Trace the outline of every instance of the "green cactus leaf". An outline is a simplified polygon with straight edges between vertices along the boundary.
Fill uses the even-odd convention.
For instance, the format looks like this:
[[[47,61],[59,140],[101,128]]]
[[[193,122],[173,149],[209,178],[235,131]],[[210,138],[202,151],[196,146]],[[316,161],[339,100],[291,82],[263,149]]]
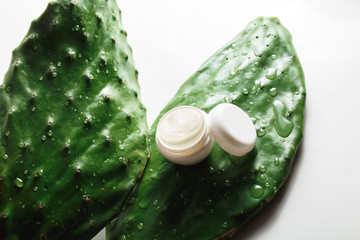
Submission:
[[[277,18],[258,18],[249,24],[240,34],[218,51],[203,64],[198,71],[185,82],[174,97],[162,111],[152,126],[150,133],[151,155],[145,172],[137,190],[133,192],[120,214],[107,228],[107,239],[156,239],[160,240],[177,239],[224,239],[232,236],[272,198],[283,184],[290,171],[293,159],[302,137],[304,120],[305,88],[303,72],[288,31],[282,26]],[[243,108],[253,120],[258,134],[255,149],[244,157],[231,156],[216,145],[207,159],[198,165],[186,167],[174,164],[166,160],[158,151],[154,139],[158,120],[169,110],[180,105],[191,105],[208,112],[221,102],[229,102]]]
[[[0,239],[89,239],[102,229],[110,219],[116,216],[125,200],[139,180],[148,157],[146,111],[139,99],[139,87],[131,49],[127,43],[126,34],[120,22],[121,13],[115,0],[99,0],[95,1],[77,0],[59,0],[50,3],[44,13],[31,24],[29,32],[18,47],[14,51],[10,67],[0,88],[0,157]]]

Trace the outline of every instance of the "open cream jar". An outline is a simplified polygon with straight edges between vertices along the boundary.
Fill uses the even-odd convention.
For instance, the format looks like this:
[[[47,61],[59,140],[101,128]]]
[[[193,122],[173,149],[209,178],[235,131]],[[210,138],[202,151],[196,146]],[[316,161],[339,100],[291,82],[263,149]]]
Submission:
[[[199,109],[189,106],[183,106],[177,107],[165,113],[158,123],[156,135],[156,142],[158,149],[163,156],[174,163],[182,165],[191,165],[199,163],[207,157],[211,151],[215,140],[219,146],[229,153],[236,156],[242,156],[249,152],[254,148],[256,141],[256,130],[249,116],[240,108],[232,104],[223,103],[212,109],[209,114]]]

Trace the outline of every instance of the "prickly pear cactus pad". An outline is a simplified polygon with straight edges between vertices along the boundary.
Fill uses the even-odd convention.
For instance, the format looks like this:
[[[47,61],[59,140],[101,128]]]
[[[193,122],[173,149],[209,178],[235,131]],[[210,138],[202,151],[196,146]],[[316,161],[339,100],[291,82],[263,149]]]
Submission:
[[[185,82],[171,101],[162,111],[152,126],[150,134],[151,148],[151,157],[138,189],[129,199],[121,214],[107,228],[107,239],[155,239],[159,240],[178,239],[224,239],[232,236],[271,199],[282,185],[289,173],[293,159],[302,137],[304,118],[305,94],[304,76],[289,33],[276,18],[258,18],[249,24],[242,32],[205,62],[196,73]],[[158,121],[168,110],[181,105],[191,105],[209,112],[212,108],[223,102],[230,102],[244,109],[253,120],[257,130],[257,141],[255,149],[244,157],[231,156],[215,145],[209,157],[200,164],[188,167],[173,164],[165,159],[157,149],[154,138]]]
[[[10,67],[0,88],[0,123],[1,133],[0,156],[0,239],[89,239],[104,227],[107,221],[118,213],[120,207],[138,181],[147,160],[147,128],[145,110],[139,99],[139,88],[131,50],[127,43],[126,36],[120,21],[121,14],[115,0],[99,0],[95,1],[77,0],[59,0],[49,4],[45,12],[31,24],[30,30],[18,48],[14,50]]]

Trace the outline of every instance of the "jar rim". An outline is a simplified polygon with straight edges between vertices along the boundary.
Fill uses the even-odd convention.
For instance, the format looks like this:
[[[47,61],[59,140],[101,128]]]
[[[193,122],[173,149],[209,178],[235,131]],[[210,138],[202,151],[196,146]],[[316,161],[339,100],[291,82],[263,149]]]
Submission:
[[[172,147],[164,143],[158,133],[158,131],[156,131],[156,140],[160,146],[166,149],[166,151],[174,153],[184,153],[193,151],[195,149],[205,142],[207,138],[206,135],[209,135],[207,119],[207,115],[203,110],[196,108],[192,106],[179,106],[170,110],[163,115],[159,121],[157,128],[160,126],[164,118],[171,113],[180,109],[187,108],[189,108],[201,113],[203,122],[204,122],[204,126],[201,133],[194,142],[190,145],[185,147],[181,147],[177,148],[178,147]]]

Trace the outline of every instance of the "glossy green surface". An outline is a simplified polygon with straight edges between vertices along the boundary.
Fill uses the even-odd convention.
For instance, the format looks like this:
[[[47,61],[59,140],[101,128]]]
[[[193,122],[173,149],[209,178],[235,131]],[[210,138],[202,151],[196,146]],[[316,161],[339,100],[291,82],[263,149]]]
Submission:
[[[0,88],[0,126],[1,130],[0,159],[0,239],[89,239],[104,227],[109,219],[113,218],[139,179],[147,159],[147,129],[145,109],[138,98],[139,88],[131,50],[126,41],[126,33],[123,29],[120,20],[121,14],[115,0],[99,0],[95,1],[79,0],[60,0],[49,4],[45,12],[31,24],[30,30],[18,48],[14,50],[10,67]]]
[[[232,236],[271,199],[282,185],[289,173],[295,153],[301,141],[304,121],[305,89],[303,72],[292,44],[290,34],[279,22],[277,18],[259,18],[247,25],[246,29],[206,61],[195,74],[188,79],[169,103],[162,111],[152,126],[150,133],[151,149],[151,157],[137,191],[133,192],[122,212],[107,228],[107,239],[155,239],[159,240],[178,239],[220,239]],[[192,105],[208,112],[221,102],[230,102],[244,109],[254,121],[258,135],[257,142],[254,150],[244,157],[234,157],[223,151],[219,146],[215,145],[209,157],[200,164],[189,167],[180,166],[167,161],[158,151],[154,139],[158,121],[168,110],[181,105]]]

